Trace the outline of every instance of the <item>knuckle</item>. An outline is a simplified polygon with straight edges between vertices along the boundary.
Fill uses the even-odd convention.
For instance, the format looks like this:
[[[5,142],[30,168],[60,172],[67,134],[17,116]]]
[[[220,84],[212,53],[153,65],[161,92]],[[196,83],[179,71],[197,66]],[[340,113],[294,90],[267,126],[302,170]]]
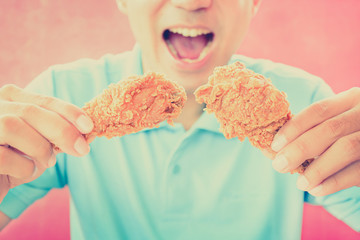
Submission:
[[[82,136],[74,127],[69,124],[70,125],[65,126],[57,131],[56,135],[57,134],[51,142],[55,144],[61,151],[72,154],[75,154],[74,150],[75,144],[78,138]]]
[[[305,174],[307,178],[312,180],[312,182],[318,182],[319,179],[322,179],[324,174],[321,168],[316,166],[316,165],[311,166],[310,164],[311,167],[308,168],[307,171],[304,172],[304,176]]]
[[[354,87],[350,89],[349,88],[349,92],[355,96],[356,97],[360,97],[360,87]]]
[[[20,110],[20,114],[22,117],[38,115],[40,111],[40,109],[37,105],[31,104],[24,104]]]
[[[52,153],[52,152],[50,148],[50,144],[49,142],[48,147],[44,147],[42,146],[37,148],[37,153],[36,151],[37,157],[38,159],[42,161],[45,161],[50,158],[50,157]]]
[[[82,110],[76,106],[72,104],[68,103],[65,102],[60,99],[48,96],[39,96],[38,103],[39,106],[44,108],[47,109],[51,109],[71,121],[73,119],[78,115],[82,113]]]
[[[319,116],[321,118],[326,117],[328,114],[329,105],[327,101],[324,100],[316,103],[315,103],[311,106],[311,110],[313,114]]]
[[[72,138],[75,134],[74,127],[73,127],[69,124],[67,124],[61,132],[60,135],[64,138]]]
[[[81,110],[78,110],[77,107],[74,106],[70,104],[64,104],[62,107],[63,113],[66,117],[70,119],[74,119],[77,115],[81,114]]]
[[[66,104],[62,104],[63,113],[70,119],[74,119],[78,117],[80,115],[84,114],[84,111],[82,109],[75,105],[68,103],[64,103]]]
[[[340,120],[336,120],[332,119],[330,120],[328,120],[325,125],[326,130],[330,132],[331,136],[335,138],[341,135],[343,131],[344,127],[344,122]]]
[[[44,107],[55,105],[53,104],[56,102],[55,98],[48,96],[39,95],[38,98],[38,100],[39,106]]]
[[[0,117],[0,133],[2,136],[6,135],[10,133],[18,132],[19,129],[21,124],[20,121],[20,119],[15,116],[11,115],[5,115]]]
[[[353,106],[357,106],[355,105],[359,104],[360,98],[360,87],[354,87],[350,89],[346,92],[351,96]]]
[[[344,152],[348,154],[347,155],[351,156],[355,156],[359,155],[360,151],[360,139],[357,137],[351,136],[347,136],[349,137],[344,137],[339,140],[341,145],[343,145]]]
[[[338,189],[341,184],[341,183],[337,175],[336,174],[334,175],[328,179],[328,184],[331,188],[336,189]]]
[[[12,95],[10,94],[19,89],[16,85],[12,84],[8,84],[4,85],[4,86],[0,88],[0,95],[5,97],[10,96]]]
[[[69,124],[68,124],[62,128],[58,131],[57,136],[58,138],[62,139],[67,142],[72,141],[72,140],[75,141],[75,139],[79,136],[80,136],[79,132],[73,126]]]
[[[296,120],[296,116],[292,119],[291,119],[284,124],[285,125],[281,127],[278,133],[280,133],[280,131],[282,135],[289,136],[298,136],[304,132],[305,128],[302,122],[297,119]]]
[[[297,151],[300,151],[300,154],[303,156],[307,155],[307,154],[309,150],[307,145],[305,141],[300,138],[298,139],[293,143],[295,143],[295,147],[299,150]]]

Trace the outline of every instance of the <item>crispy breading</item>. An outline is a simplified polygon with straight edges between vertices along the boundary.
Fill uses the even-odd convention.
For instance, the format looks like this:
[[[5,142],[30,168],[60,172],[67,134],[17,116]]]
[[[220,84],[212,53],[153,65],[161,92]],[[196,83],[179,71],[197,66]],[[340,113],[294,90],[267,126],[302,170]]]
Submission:
[[[173,125],[173,119],[179,116],[185,103],[187,98],[184,88],[180,86],[176,83],[167,79],[161,74],[151,72],[141,76],[131,76],[114,84],[110,84],[108,88],[90,101],[82,108],[86,114],[90,117],[94,124],[93,131],[83,136],[89,143],[96,137],[104,136],[108,138],[134,133],[146,128],[151,128],[158,127],[160,123],[166,120],[169,124]],[[53,147],[56,152],[62,152],[55,144]]]
[[[86,104],[83,108],[85,112],[92,120],[94,124],[94,130],[85,137],[96,136],[104,136],[108,138],[116,136],[121,136],[139,131],[145,128],[149,128],[158,127],[160,122],[167,120],[168,124],[172,124],[173,119],[179,116],[186,100],[186,94],[184,89],[174,82],[166,79],[162,74],[152,72],[142,76],[131,76],[115,84],[112,84],[99,95]]]
[[[242,142],[247,136],[250,142],[256,147],[274,154],[275,153],[271,148],[271,144],[276,133],[292,116],[291,112],[289,108],[289,103],[286,99],[287,95],[283,92],[276,89],[269,79],[245,67],[241,62],[236,62],[227,66],[223,66],[215,68],[213,73],[209,78],[208,83],[198,88],[194,93],[198,102],[207,104],[205,110],[209,113],[214,113],[220,124],[220,130],[224,135],[228,139],[236,137]],[[294,171],[300,173],[304,171],[309,162],[306,162]]]

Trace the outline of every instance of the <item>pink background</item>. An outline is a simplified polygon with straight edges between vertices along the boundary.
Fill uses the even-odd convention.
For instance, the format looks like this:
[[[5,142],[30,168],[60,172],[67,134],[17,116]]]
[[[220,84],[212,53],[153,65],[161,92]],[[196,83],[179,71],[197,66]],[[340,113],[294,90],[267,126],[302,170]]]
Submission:
[[[14,0],[0,2],[0,86],[9,83],[14,83],[22,87],[50,65],[72,61],[82,57],[98,58],[106,53],[116,53],[133,48],[134,41],[125,16],[119,14],[114,0],[89,0],[85,1],[75,0]],[[338,93],[355,86],[360,86],[360,1],[356,0],[306,0],[302,1],[284,0],[264,0],[259,12],[246,39],[239,52],[252,57],[266,58],[302,68],[321,77]],[[69,192],[65,189],[51,191],[46,197],[33,205],[18,219],[13,221],[0,235],[0,239],[70,239],[69,227],[68,204]],[[344,239],[351,240],[360,239],[360,235],[319,207],[305,205],[302,240],[323,239]]]

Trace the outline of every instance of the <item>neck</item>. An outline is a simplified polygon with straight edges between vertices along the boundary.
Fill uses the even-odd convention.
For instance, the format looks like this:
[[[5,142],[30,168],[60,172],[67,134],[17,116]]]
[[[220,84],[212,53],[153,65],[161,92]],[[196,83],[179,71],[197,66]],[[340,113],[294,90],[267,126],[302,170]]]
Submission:
[[[186,130],[190,129],[194,122],[199,118],[203,111],[204,106],[196,102],[195,97],[192,93],[187,93],[187,98],[188,98],[182,110],[182,112],[178,118],[174,120],[174,122],[178,122],[182,124]]]
[[[197,86],[191,83],[191,87],[184,85],[187,83],[192,79],[200,85],[207,82],[207,77],[198,77],[198,75],[181,73],[182,72],[178,72],[174,74],[166,74],[166,72],[159,70],[157,65],[151,65],[143,58],[142,62],[143,66],[143,71],[146,72],[148,71],[161,72],[168,76],[172,76],[171,80],[178,83],[184,87],[187,95],[187,100],[185,104],[179,117],[173,120],[182,124],[186,130],[190,129],[196,120],[200,117],[203,112],[204,105],[202,105],[196,102],[195,97],[193,93],[197,87]],[[184,83],[183,79],[189,80]],[[203,81],[199,81],[199,79],[203,79]],[[206,76],[209,74],[205,74]]]

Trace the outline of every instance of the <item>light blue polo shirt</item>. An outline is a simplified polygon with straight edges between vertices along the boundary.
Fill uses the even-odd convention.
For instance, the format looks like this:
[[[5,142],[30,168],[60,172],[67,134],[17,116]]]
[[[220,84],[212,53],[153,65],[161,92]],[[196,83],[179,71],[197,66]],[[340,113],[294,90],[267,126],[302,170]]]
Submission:
[[[43,196],[52,188],[60,188],[68,185],[71,194],[70,213],[72,239],[182,239],[186,240],[219,239],[292,239],[300,239],[304,201],[322,205],[330,212],[356,230],[360,232],[360,188],[351,188],[325,197],[315,198],[296,188],[296,175],[278,173],[271,167],[271,161],[264,156],[246,140],[242,142],[235,138],[227,140],[219,130],[219,124],[213,115],[204,113],[189,131],[185,131],[181,124],[177,124],[173,127],[164,122],[159,128],[143,130],[137,133],[111,139],[97,138],[91,145],[91,151],[87,156],[79,158],[59,153],[55,167],[49,169],[38,179],[30,183],[16,187],[10,191],[0,206],[0,210],[12,218],[18,217],[27,206]],[[34,91],[57,97],[80,106],[98,94],[110,84],[134,74],[142,74],[141,51],[136,46],[133,51],[117,55],[107,55],[98,60],[83,59],[70,64],[54,66],[39,76],[28,88]],[[240,60],[249,68],[270,78],[279,89],[287,93],[292,112],[295,114],[313,102],[333,94],[331,90],[322,80],[298,69],[266,60],[253,59],[242,56],[234,56],[231,61]]]

